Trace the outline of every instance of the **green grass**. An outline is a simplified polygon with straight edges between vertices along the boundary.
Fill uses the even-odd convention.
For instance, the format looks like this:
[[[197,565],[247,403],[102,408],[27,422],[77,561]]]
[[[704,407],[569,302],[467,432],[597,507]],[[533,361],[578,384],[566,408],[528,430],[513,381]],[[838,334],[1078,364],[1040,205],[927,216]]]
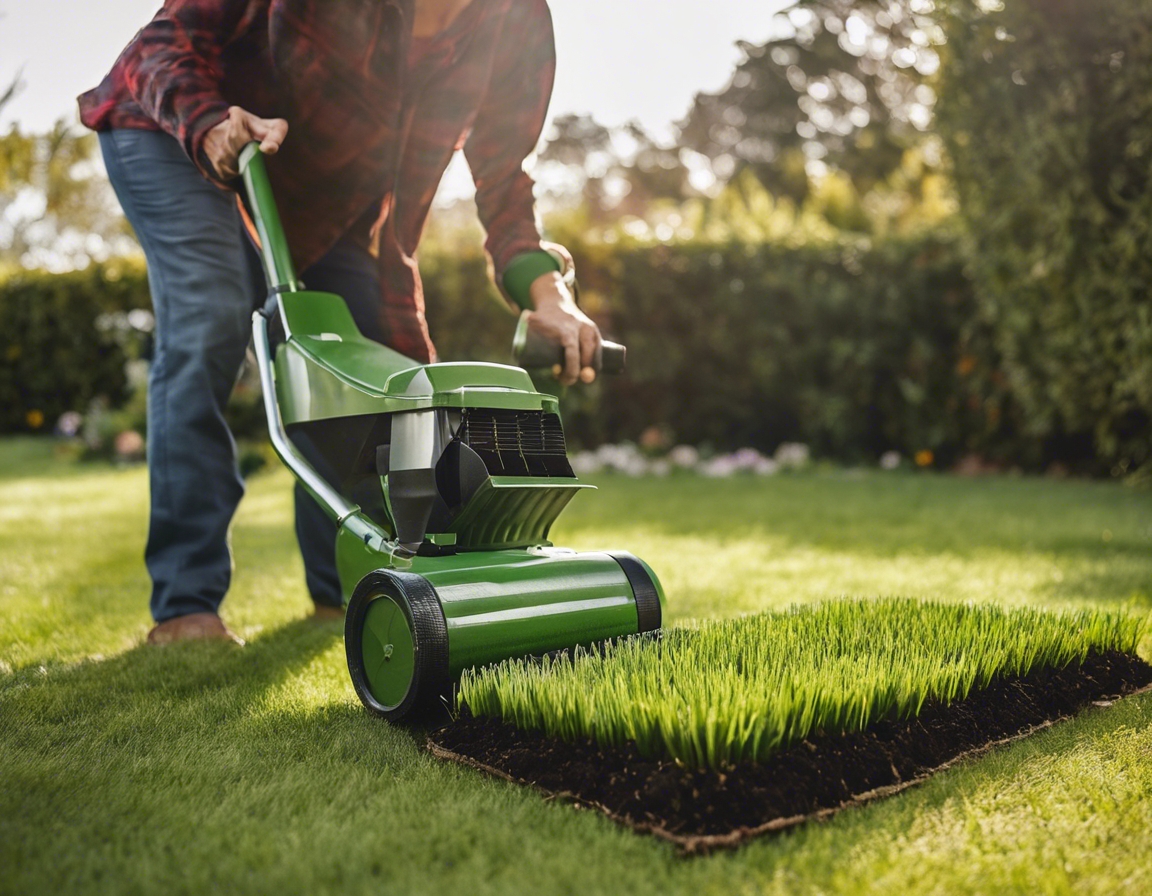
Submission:
[[[517,659],[464,674],[457,706],[568,740],[591,738],[604,746],[634,742],[644,756],[670,758],[693,767],[725,768],[741,761],[760,760],[815,733],[852,733],[882,719],[915,717],[927,701],[949,704],[1003,676],[1022,676],[1037,668],[1062,668],[1094,651],[1134,652],[1141,636],[1142,619],[1098,611],[1058,614],[1027,608],[1004,609],[990,605],[960,605],[887,599],[874,601],[838,601],[785,613],[765,614],[671,630],[661,639],[633,638],[605,648],[538,662]]]
[[[514,786],[431,760],[419,735],[366,717],[348,682],[338,626],[306,625],[307,601],[292,537],[290,479],[280,470],[253,479],[233,532],[237,571],[224,615],[250,642],[242,651],[202,644],[155,651],[141,645],[148,628],[147,582],[140,558],[146,530],[146,478],[143,471],[58,464],[46,442],[3,441],[0,449],[0,893],[508,893],[761,894],[952,893],[1101,894],[1152,892],[1152,695],[1125,700],[943,773],[913,792],[726,854],[685,862],[670,847]],[[556,528],[557,542],[581,549],[621,547],[648,559],[667,584],[672,620],[731,617],[844,596],[886,595],[1040,608],[1152,611],[1152,495],[1111,484],[996,478],[973,482],[937,476],[818,472],[764,480],[599,480],[601,492],[579,497]],[[1145,634],[1140,653],[1152,657],[1152,638]]]

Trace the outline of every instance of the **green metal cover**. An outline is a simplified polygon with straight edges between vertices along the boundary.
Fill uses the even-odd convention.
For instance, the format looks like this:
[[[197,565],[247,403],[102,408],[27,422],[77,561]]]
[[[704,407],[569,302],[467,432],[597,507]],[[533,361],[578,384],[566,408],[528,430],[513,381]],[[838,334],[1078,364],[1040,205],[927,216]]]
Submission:
[[[537,551],[514,550],[460,553],[452,556],[414,558],[410,571],[424,576],[435,587],[445,614],[449,641],[450,673],[455,678],[466,668],[516,656],[542,653],[634,633],[639,629],[634,594],[620,565],[608,554],[560,552],[550,548]],[[364,575],[388,564],[389,560],[342,527],[337,539],[337,562],[346,597]]]

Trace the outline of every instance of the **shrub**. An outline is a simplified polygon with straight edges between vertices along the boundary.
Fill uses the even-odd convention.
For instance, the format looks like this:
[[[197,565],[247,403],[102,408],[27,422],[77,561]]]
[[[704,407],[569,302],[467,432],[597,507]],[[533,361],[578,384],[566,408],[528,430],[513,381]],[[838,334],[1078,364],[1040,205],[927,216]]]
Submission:
[[[1011,389],[1024,410],[1028,433],[1041,438],[1066,437],[1069,452],[1078,438],[1083,452],[1117,474],[1152,460],[1152,152],[1152,7],[1144,0],[1085,3],[1074,0],[1007,0],[1003,3],[954,0],[943,5],[946,40],[937,108],[938,126],[954,162],[954,178],[971,236],[970,256],[984,321],[993,329]]]
[[[116,262],[66,274],[19,272],[0,284],[0,433],[47,429],[66,411],[84,411],[96,398],[116,407],[126,399],[129,389],[125,362],[140,355],[151,325],[150,302],[143,266],[132,262]]]
[[[636,439],[650,426],[661,426],[673,440],[728,449],[751,446],[770,453],[783,441],[805,442],[820,455],[848,460],[874,459],[890,449],[910,455],[927,450],[942,464],[973,451],[1014,463],[1024,454],[1034,466],[1045,461],[1043,446],[1016,440],[1012,405],[1003,388],[987,331],[976,323],[974,297],[955,238],[941,234],[872,244],[849,241],[789,246],[771,243],[689,241],[670,244],[574,244],[585,304],[608,333],[629,346],[628,374],[594,388],[569,390],[565,398],[565,424],[572,442],[586,445]],[[484,299],[483,264],[478,258],[460,260],[458,269],[472,271],[470,280],[448,278],[451,263],[424,255],[431,329],[444,358],[457,359],[487,355],[503,361],[510,337],[511,319]]]

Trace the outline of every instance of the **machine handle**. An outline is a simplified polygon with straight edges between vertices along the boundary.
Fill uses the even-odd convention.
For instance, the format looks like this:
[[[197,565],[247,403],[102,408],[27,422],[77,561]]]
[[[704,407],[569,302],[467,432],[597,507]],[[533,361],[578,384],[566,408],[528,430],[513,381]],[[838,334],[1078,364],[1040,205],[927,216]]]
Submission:
[[[514,338],[512,353],[514,363],[527,369],[551,368],[558,364],[563,365],[565,361],[565,354],[562,346],[550,340],[545,336],[529,326],[531,311],[526,311],[521,315]],[[594,359],[592,366],[598,373],[615,375],[623,373],[626,365],[626,346],[610,341],[602,341],[600,349]]]
[[[301,285],[297,279],[287,241],[267,173],[264,158],[257,142],[251,142],[242,151],[239,157],[239,168],[243,177],[247,206],[258,234],[264,271],[268,286],[272,293],[300,291]]]

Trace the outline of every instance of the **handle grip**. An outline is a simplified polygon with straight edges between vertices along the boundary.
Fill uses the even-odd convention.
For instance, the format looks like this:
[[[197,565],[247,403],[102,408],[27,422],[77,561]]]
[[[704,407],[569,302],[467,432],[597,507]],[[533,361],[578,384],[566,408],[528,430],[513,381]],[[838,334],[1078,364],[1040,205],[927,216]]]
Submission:
[[[562,346],[529,327],[530,312],[526,311],[520,317],[513,343],[512,357],[515,364],[528,369],[550,368],[558,364],[563,365],[565,361],[565,354]],[[600,348],[593,360],[592,366],[598,373],[614,375],[623,373],[626,366],[626,346],[611,341],[602,341]]]
[[[242,151],[239,157],[239,166],[243,179],[248,208],[259,236],[261,258],[268,287],[274,292],[295,292],[300,288],[261,151],[257,142],[250,142]]]

